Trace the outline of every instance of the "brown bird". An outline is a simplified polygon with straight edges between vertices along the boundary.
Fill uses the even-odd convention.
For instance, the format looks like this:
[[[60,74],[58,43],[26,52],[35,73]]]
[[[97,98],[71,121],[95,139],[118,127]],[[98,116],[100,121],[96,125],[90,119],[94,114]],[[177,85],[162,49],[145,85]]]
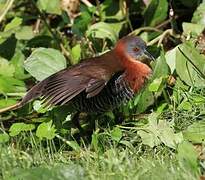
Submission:
[[[146,49],[146,45],[144,41],[138,37],[131,35],[123,38],[118,41],[114,49],[100,56],[92,58],[89,58],[76,65],[58,72],[38,83],[28,91],[24,98],[17,104],[11,107],[0,110],[0,113],[9,110],[21,107],[35,98],[42,97],[46,106],[64,105],[69,103],[75,107],[78,112],[103,112],[111,110],[128,101],[142,88],[152,72],[149,66],[146,62],[147,59],[154,60],[151,54]]]

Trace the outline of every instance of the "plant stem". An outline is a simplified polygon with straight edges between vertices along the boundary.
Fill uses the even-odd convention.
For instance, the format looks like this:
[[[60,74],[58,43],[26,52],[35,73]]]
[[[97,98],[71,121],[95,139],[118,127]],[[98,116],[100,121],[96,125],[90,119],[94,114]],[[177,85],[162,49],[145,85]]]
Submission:
[[[60,43],[61,43],[59,38],[57,36],[53,31],[47,22],[45,14],[37,7],[35,1],[33,0],[31,0],[31,2],[33,6],[37,11],[40,17],[43,21],[49,32],[50,32],[57,44],[59,49],[60,49]]]
[[[6,14],[11,7],[14,1],[15,0],[8,0],[6,3],[5,7],[3,11],[0,15],[0,22],[3,20]]]

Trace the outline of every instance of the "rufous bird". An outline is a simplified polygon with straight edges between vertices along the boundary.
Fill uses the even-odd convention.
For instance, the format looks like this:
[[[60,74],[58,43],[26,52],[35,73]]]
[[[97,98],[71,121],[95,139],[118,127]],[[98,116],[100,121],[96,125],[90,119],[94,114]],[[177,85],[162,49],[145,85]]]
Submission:
[[[18,108],[23,106],[27,103],[41,96],[46,106],[51,106],[62,105],[70,103],[79,112],[103,112],[111,110],[130,100],[144,85],[147,80],[151,75],[152,71],[147,62],[146,59],[154,60],[153,56],[146,50],[146,45],[144,41],[138,37],[131,35],[119,40],[113,49],[100,56],[86,59],[77,65],[75,65],[60,71],[50,76],[37,84],[30,89],[22,100],[17,104],[11,107],[0,110],[0,112],[4,112],[4,111]]]

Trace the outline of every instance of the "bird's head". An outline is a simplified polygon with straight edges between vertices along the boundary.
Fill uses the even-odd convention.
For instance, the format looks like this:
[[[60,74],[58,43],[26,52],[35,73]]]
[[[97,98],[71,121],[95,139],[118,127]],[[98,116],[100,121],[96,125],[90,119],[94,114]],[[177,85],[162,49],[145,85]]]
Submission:
[[[127,59],[139,61],[143,63],[147,63],[147,60],[155,60],[153,56],[147,51],[147,47],[145,42],[139,37],[131,35],[129,36],[127,36],[119,40],[116,45],[115,49],[120,56],[123,57],[127,58]]]

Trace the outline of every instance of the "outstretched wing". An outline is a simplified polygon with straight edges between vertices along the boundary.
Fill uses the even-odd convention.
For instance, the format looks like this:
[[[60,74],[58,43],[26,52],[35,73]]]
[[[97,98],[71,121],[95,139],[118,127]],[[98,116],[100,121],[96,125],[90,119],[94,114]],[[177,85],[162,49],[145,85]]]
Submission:
[[[72,69],[65,69],[60,71],[40,82],[30,89],[24,98],[22,99],[21,104],[23,105],[32,100],[40,96],[43,97],[43,100],[47,106],[50,105],[63,105],[67,103],[72,99],[83,91],[87,92],[87,98],[95,96],[101,91],[112,76],[112,72],[108,71],[106,67],[93,65],[89,63],[81,63],[81,64],[71,68]]]

